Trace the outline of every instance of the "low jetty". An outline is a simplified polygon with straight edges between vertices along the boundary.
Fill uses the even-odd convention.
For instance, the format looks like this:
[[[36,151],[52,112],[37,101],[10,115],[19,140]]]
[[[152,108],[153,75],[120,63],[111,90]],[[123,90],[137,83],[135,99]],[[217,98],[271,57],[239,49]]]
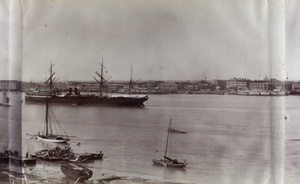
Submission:
[[[19,166],[32,166],[36,165],[36,159],[32,158],[21,157],[15,156],[9,156],[8,159],[9,159],[9,163],[14,163]]]
[[[19,156],[18,152],[16,151],[14,152],[10,150],[5,150],[5,151],[0,153],[0,163],[13,164],[17,165],[18,166],[32,166],[36,165],[36,159],[34,158],[23,157]]]

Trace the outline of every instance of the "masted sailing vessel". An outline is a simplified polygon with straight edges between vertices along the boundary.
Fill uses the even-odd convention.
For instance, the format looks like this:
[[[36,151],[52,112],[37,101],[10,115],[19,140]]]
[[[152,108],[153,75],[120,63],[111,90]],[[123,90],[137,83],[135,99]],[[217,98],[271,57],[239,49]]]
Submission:
[[[144,102],[148,100],[148,95],[134,95],[130,94],[126,95],[114,95],[108,96],[104,94],[105,83],[109,80],[104,78],[103,70],[104,66],[102,61],[100,69],[100,73],[96,71],[95,73],[99,78],[94,78],[99,85],[99,95],[89,94],[81,95],[78,91],[76,87],[74,94],[70,88],[69,93],[65,94],[58,92],[53,92],[53,85],[58,79],[54,77],[53,64],[50,65],[50,77],[46,81],[46,90],[42,91],[35,91],[27,92],[25,96],[25,102],[36,102],[38,103],[45,102],[47,97],[49,102],[53,103],[74,104],[82,105],[83,104],[94,104],[98,105],[117,106],[124,106],[141,107],[145,107]],[[132,83],[132,80],[129,81]]]
[[[158,159],[160,160],[154,159],[152,160],[154,164],[162,165],[163,166],[168,167],[185,168],[188,163],[187,163],[185,159],[183,162],[180,162],[176,159],[171,158],[167,156],[168,145],[170,133],[171,128],[171,124],[172,118],[170,118],[170,121],[168,131],[166,145],[165,150],[165,154],[163,159]]]
[[[48,142],[59,143],[65,143],[69,141],[70,139],[66,132],[59,123],[54,115],[54,114],[51,109],[50,111],[48,99],[46,96],[46,104],[45,123],[45,132],[38,132],[37,139],[40,140]],[[54,133],[52,127],[55,126],[58,132],[59,129],[60,133],[61,134]],[[51,117],[53,118],[50,118]]]

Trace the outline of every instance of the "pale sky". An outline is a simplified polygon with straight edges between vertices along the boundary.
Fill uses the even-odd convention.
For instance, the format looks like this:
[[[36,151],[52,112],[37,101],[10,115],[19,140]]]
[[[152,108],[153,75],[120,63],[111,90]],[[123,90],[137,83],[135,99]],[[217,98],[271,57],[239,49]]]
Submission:
[[[29,81],[34,78],[36,82],[42,81],[47,74],[50,62],[54,63],[54,69],[60,81],[69,80],[93,80],[94,73],[99,67],[102,56],[107,70],[107,77],[112,76],[111,80],[129,80],[131,63],[133,67],[133,79],[150,80],[200,80],[205,78],[210,79],[228,79],[232,77],[240,77],[253,79],[262,79],[266,74],[269,78],[271,74],[270,68],[268,26],[269,17],[268,12],[268,1],[254,0],[150,0],[63,0],[23,0],[22,50],[23,76],[22,80]],[[286,31],[286,51],[286,65],[289,79],[300,80],[298,59],[300,55],[298,51],[300,46],[299,37],[299,24],[294,23],[299,21],[298,1],[289,1],[286,16],[286,27],[293,30]],[[1,54],[1,67],[4,59]],[[273,71],[273,76],[278,75]]]
[[[0,1],[0,80],[5,80],[9,78],[8,75],[8,66],[9,54],[8,50],[9,46],[8,43],[9,37],[8,39],[9,31],[9,1]]]
[[[296,0],[289,0],[287,1],[286,10],[286,60],[287,66],[288,78],[292,80],[300,80],[300,71],[299,73],[300,65],[300,1]]]

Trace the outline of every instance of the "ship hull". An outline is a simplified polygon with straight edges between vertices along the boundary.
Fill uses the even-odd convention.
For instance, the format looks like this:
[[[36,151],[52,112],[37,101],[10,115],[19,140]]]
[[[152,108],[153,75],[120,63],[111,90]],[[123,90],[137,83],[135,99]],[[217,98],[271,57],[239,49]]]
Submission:
[[[80,182],[87,180],[92,177],[93,173],[92,170],[89,169],[81,165],[77,164],[62,164],[61,167],[61,171],[68,177],[74,180],[76,180],[76,184],[77,182],[78,181],[82,181]]]
[[[181,168],[185,168],[187,164],[188,163],[173,163],[169,161],[162,159],[158,160],[156,159],[151,160],[154,162],[152,163],[159,165],[167,167]]]
[[[37,139],[41,141],[49,142],[56,143],[65,143],[69,141],[69,139],[61,139],[49,138],[38,136],[37,135]]]
[[[55,103],[70,104],[74,104],[78,105],[85,104],[105,105],[116,106],[129,106],[144,107],[144,102],[148,100],[148,96],[138,97],[133,97],[127,96],[121,97],[123,96],[111,97],[103,97],[101,98],[97,97],[93,97],[87,96],[89,97],[81,96],[67,96],[63,97],[57,96],[48,96],[48,99],[49,103]],[[25,102],[44,103],[45,103],[47,97],[43,96],[31,96],[27,95],[26,97],[25,95]]]

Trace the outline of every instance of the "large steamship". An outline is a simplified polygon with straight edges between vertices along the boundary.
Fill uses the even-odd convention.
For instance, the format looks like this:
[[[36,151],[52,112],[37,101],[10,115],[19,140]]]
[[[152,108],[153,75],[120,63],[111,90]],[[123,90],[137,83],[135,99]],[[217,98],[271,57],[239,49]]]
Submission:
[[[52,70],[53,64],[50,65],[50,77],[46,81],[46,87],[48,90],[43,92],[39,91],[40,92],[27,92],[25,96],[25,102],[45,103],[47,98],[50,103],[58,103],[78,105],[87,104],[103,105],[116,106],[125,106],[144,107],[144,102],[148,100],[148,95],[133,95],[130,93],[126,95],[114,95],[108,96],[103,94],[104,85],[106,81],[103,76],[103,60],[101,64],[101,73],[95,72],[100,79],[93,78],[99,83],[100,90],[99,95],[91,94],[85,94],[83,95],[78,92],[77,88],[74,89],[74,93],[70,88],[69,93],[65,94],[59,94],[52,91],[53,85],[57,80],[54,76],[55,73]],[[130,86],[132,86],[132,81],[130,78]]]

